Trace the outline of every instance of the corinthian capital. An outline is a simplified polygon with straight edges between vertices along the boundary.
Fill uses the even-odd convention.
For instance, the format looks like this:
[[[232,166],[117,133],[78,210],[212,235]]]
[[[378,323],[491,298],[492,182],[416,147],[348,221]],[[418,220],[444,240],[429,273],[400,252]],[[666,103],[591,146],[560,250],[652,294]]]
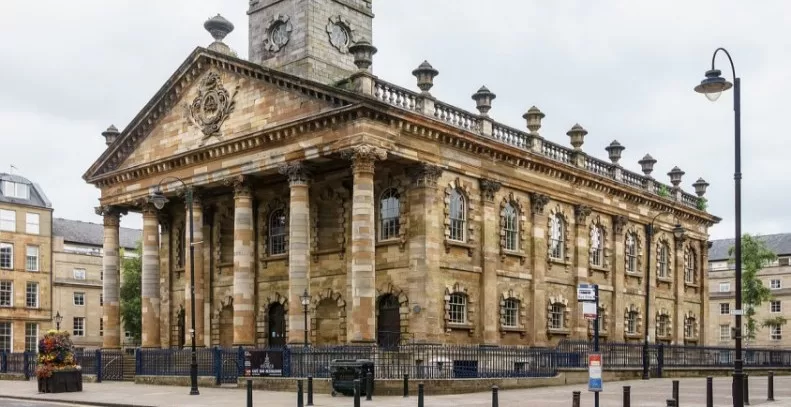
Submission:
[[[425,163],[419,163],[408,169],[408,173],[412,179],[415,187],[436,187],[438,178],[439,178],[443,171],[441,167]]]
[[[379,160],[385,160],[387,157],[387,152],[382,148],[370,145],[357,145],[341,152],[343,158],[352,161],[352,167],[353,171],[374,172],[374,163]]]
[[[493,202],[495,194],[501,189],[501,183],[497,181],[486,179],[479,179],[479,185],[484,198],[488,202]]]
[[[241,175],[237,175],[239,176],[230,177],[223,180],[223,183],[228,186],[232,186],[234,190],[234,197],[251,197],[251,189],[249,176]]]
[[[126,214],[127,210],[120,208],[116,206],[106,205],[95,207],[95,213],[98,215],[103,216],[103,220],[104,226],[113,226],[117,227],[120,223],[120,217]]]
[[[309,182],[312,175],[310,170],[305,163],[300,161],[301,162],[294,162],[281,164],[278,169],[279,173],[284,175],[288,178],[290,185],[299,184],[306,184]]]

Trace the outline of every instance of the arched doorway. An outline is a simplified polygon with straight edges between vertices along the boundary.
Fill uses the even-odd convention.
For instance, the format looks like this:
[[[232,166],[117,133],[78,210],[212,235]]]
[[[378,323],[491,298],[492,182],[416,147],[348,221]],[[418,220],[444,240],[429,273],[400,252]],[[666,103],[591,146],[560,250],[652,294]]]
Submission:
[[[233,332],[234,328],[233,323],[233,308],[231,304],[223,306],[219,316],[219,346],[223,348],[231,348],[233,345]]]
[[[286,341],[285,318],[285,310],[283,304],[276,302],[269,306],[268,315],[268,343],[270,347],[280,347],[284,346]]]
[[[185,343],[186,339],[185,334],[186,333],[185,326],[185,311],[182,306],[177,313],[177,326],[176,328],[177,346],[179,349],[184,348]]]
[[[386,294],[381,297],[378,305],[377,328],[377,341],[379,346],[384,347],[395,347],[399,345],[401,335],[400,318],[400,304],[398,298],[392,294]]]
[[[340,312],[337,301],[331,298],[325,298],[319,302],[316,308],[316,316],[315,345],[335,345],[339,343],[340,329]]]

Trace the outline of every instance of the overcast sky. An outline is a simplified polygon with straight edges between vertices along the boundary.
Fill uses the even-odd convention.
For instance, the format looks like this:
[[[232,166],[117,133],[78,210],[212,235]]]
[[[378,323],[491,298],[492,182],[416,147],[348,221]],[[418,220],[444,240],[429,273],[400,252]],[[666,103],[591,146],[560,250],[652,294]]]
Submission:
[[[605,146],[615,138],[626,147],[621,164],[639,173],[638,160],[647,152],[658,160],[653,176],[668,183],[667,172],[676,165],[686,172],[682,185],[688,191],[699,176],[709,181],[709,211],[724,219],[710,230],[711,238],[733,237],[733,97],[730,91],[714,104],[692,90],[710,66],[712,52],[720,45],[730,50],[742,81],[743,231],[753,233],[791,232],[784,150],[791,144],[783,115],[789,111],[791,44],[786,17],[791,14],[791,3],[778,0],[753,3],[732,0],[640,2],[633,1],[439,0],[374,0],[374,73],[379,77],[417,91],[411,70],[427,59],[440,73],[431,92],[441,100],[475,111],[470,96],[483,84],[497,94],[491,113],[494,119],[525,130],[522,114],[534,104],[546,114],[542,136],[568,146],[567,130],[577,122],[589,131],[583,150],[606,160]],[[247,0],[41,0],[35,1],[3,0],[0,51],[3,86],[0,92],[0,173],[15,165],[17,172],[40,184],[53,203],[55,216],[101,223],[94,211],[100,192],[80,177],[106,147],[100,133],[111,124],[123,129],[196,46],[207,46],[212,39],[202,26],[205,20],[220,12],[237,27],[225,40],[243,58],[247,58]],[[142,227],[139,215],[122,218],[122,227]],[[723,54],[715,62],[730,81],[732,72]]]

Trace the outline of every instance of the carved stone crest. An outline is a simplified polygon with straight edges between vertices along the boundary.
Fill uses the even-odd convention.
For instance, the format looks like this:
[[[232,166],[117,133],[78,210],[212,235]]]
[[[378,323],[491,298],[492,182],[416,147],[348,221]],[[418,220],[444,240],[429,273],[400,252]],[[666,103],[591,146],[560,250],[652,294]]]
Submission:
[[[583,224],[591,212],[591,207],[586,205],[578,204],[580,205],[575,205],[574,209],[575,215],[575,220],[577,224]]]
[[[201,129],[204,135],[203,141],[211,137],[221,138],[222,134],[220,129],[223,123],[233,111],[235,107],[234,99],[238,91],[238,86],[231,95],[223,85],[222,79],[219,73],[215,72],[209,72],[201,81],[198,93],[191,105],[187,106],[188,116],[195,126]]]
[[[531,202],[531,206],[533,214],[543,214],[544,208],[549,201],[549,196],[543,194],[532,192],[534,193],[530,193]]]
[[[488,202],[493,202],[495,194],[501,189],[501,183],[497,181],[486,179],[480,179],[479,182],[480,188],[483,194],[484,199]]]

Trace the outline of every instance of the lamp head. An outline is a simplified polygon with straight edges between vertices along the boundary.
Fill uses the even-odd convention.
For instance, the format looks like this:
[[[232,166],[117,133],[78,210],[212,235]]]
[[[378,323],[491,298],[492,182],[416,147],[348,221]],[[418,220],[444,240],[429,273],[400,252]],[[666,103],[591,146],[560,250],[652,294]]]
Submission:
[[[304,307],[305,306],[309,305],[310,301],[310,297],[308,293],[307,289],[305,289],[303,294],[304,295],[300,296],[301,303]]]
[[[710,69],[705,74],[706,78],[698,85],[694,89],[697,93],[702,93],[712,102],[717,100],[723,91],[730,89],[733,85],[728,81],[721,77],[721,71],[717,69]]]
[[[681,225],[680,223],[677,223],[673,229],[673,234],[675,238],[679,240],[683,239],[685,234],[685,230]]]
[[[168,200],[161,191],[160,191],[158,187],[157,189],[154,193],[153,192],[149,198],[149,200],[157,209],[162,210],[165,205],[168,201]]]
[[[58,311],[56,314],[55,319],[56,323],[60,323],[61,322],[63,318]]]

